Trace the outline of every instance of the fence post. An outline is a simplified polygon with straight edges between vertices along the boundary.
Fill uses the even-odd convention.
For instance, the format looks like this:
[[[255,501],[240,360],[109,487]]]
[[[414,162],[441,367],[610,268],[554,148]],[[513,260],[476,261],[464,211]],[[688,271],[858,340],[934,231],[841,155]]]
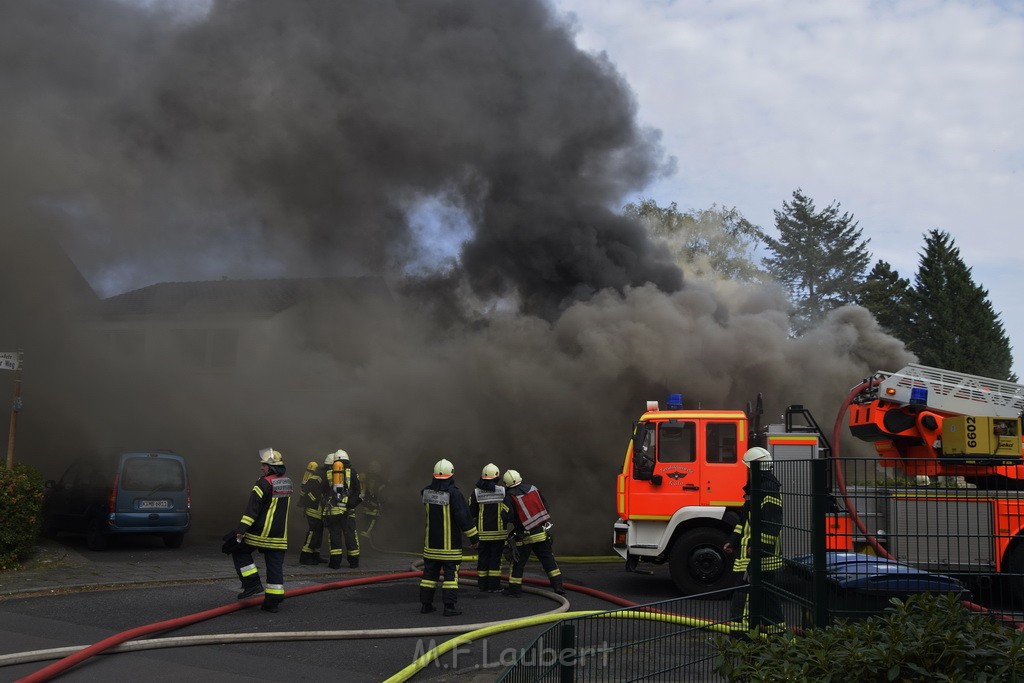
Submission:
[[[559,670],[559,679],[560,683],[572,683],[575,678],[576,663],[575,640],[575,628],[573,624],[569,623],[562,623],[560,630],[560,641],[558,654]]]
[[[763,460],[755,460],[750,463],[750,472],[751,478],[749,491],[750,495],[749,508],[750,537],[748,541],[749,559],[747,570],[749,576],[748,617],[748,628],[752,630],[762,625],[762,617],[764,613],[764,590],[761,567],[763,555],[760,543],[754,541],[763,534],[761,508],[765,495],[763,490],[761,465]]]
[[[830,614],[828,599],[828,590],[826,560],[826,515],[830,511],[832,502],[828,488],[828,468],[832,462],[830,458],[810,460],[812,476],[811,550],[812,556],[812,615],[814,627],[829,626]]]

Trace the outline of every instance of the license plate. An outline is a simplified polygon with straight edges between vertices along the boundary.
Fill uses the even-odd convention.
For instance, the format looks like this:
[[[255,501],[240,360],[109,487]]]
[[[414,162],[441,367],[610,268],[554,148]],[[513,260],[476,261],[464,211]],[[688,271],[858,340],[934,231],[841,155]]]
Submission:
[[[144,510],[155,509],[166,509],[170,508],[170,501],[166,500],[144,500],[139,502],[139,508]]]

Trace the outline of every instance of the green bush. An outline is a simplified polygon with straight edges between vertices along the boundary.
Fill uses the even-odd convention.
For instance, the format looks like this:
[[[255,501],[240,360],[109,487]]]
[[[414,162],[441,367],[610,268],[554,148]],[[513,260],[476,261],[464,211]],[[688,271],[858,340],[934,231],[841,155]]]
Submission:
[[[922,594],[909,597],[905,600],[893,599],[884,614],[857,622],[841,621],[831,627],[809,630],[802,636],[778,636],[745,641],[733,641],[721,636],[716,641],[719,653],[715,663],[716,670],[726,681],[875,681],[882,682],[929,681],[1024,682],[1024,634],[981,614],[967,611],[955,596]]]
[[[32,550],[37,542],[40,523],[40,513],[44,487],[42,476],[34,469],[24,465],[16,464],[10,468],[0,463],[0,527],[0,571],[15,568]]]

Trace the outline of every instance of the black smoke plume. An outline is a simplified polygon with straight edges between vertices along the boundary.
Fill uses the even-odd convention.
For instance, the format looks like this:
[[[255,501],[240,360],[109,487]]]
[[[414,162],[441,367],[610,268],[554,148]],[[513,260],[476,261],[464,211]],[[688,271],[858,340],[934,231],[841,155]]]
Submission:
[[[396,533],[419,525],[418,489],[428,482],[433,461],[446,456],[467,491],[486,462],[517,470],[548,493],[566,550],[607,552],[615,489],[630,424],[647,400],[677,390],[704,406],[738,407],[762,390],[775,411],[791,401],[828,413],[856,380],[876,369],[897,369],[908,356],[862,309],[843,309],[800,340],[789,338],[785,298],[779,289],[718,282],[684,282],[662,246],[617,212],[627,196],[673,168],[654,132],[638,127],[633,93],[605,57],[575,47],[570,23],[541,1],[481,2],[477,0],[136,3],[113,0],[0,2],[0,206],[0,232],[8,245],[37,244],[54,237],[101,298],[157,282],[377,275],[391,283],[395,304],[340,312],[310,305],[263,331],[261,341],[287,351],[258,373],[211,380],[168,371],[161,359],[127,369],[105,351],[90,301],[60,249],[8,248],[2,257],[4,297],[15,302],[0,321],[0,344],[28,351],[18,452],[52,478],[76,452],[111,443],[174,448],[191,457],[197,528],[220,530],[235,522],[256,472],[256,449],[269,445],[283,452],[292,473],[342,446],[358,468],[378,467],[388,474],[390,542],[414,550],[417,536]],[[423,211],[442,237],[423,237]]]

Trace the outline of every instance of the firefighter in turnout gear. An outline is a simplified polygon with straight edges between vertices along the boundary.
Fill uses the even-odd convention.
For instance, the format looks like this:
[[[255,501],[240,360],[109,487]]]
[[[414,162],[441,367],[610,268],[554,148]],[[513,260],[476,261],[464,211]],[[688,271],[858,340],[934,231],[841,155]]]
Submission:
[[[477,569],[479,590],[486,592],[500,592],[501,588],[500,580],[502,552],[506,539],[506,520],[508,510],[504,502],[505,488],[497,483],[500,472],[495,464],[488,464],[482,469],[481,477],[476,484],[469,503],[470,512],[479,533],[479,543]]]
[[[503,479],[506,486],[505,506],[508,510],[507,519],[513,526],[507,542],[515,544],[518,555],[511,569],[508,587],[501,593],[513,597],[521,597],[524,570],[531,553],[536,555],[548,577],[552,588],[558,595],[564,595],[562,575],[552,552],[551,523],[545,500],[536,487],[524,483],[518,471],[509,469],[505,473]]]
[[[324,478],[320,471],[320,464],[315,461],[310,461],[303,476],[301,490],[301,496],[298,503],[298,507],[303,510],[308,528],[300,554],[300,565],[316,565],[324,561],[320,554],[320,549],[322,544],[324,527],[323,520],[323,494]]]
[[[323,507],[324,524],[328,531],[330,560],[328,566],[333,569],[339,569],[347,552],[349,568],[357,568],[359,564],[360,546],[359,540],[355,527],[355,510],[360,501],[360,481],[345,450],[337,450],[326,457],[324,463],[325,473]]]
[[[440,584],[445,616],[456,616],[462,613],[457,607],[458,589],[458,571],[462,558],[462,534],[466,535],[475,549],[478,544],[478,533],[465,498],[456,485],[453,477],[454,467],[450,461],[443,459],[435,463],[432,483],[420,491],[426,518],[423,552],[424,566],[420,586],[421,613],[436,612],[433,599],[443,571],[444,579]]]
[[[722,548],[726,555],[735,555],[733,570],[737,580],[737,586],[743,588],[734,592],[730,608],[730,629],[733,636],[745,637],[751,629],[749,617],[749,569],[752,558],[760,558],[761,577],[768,582],[782,566],[780,544],[783,516],[781,485],[772,470],[773,465],[770,453],[762,447],[752,447],[743,455],[743,462],[749,469],[752,461],[760,461],[760,486],[763,496],[760,501],[760,519],[763,527],[757,539],[751,539],[750,510],[752,503],[750,488],[752,473],[743,488],[744,504],[738,521],[729,540]],[[764,591],[764,622],[761,626],[761,633],[781,633],[785,627],[781,604],[778,597],[768,591]]]
[[[240,543],[231,554],[234,566],[242,584],[242,590],[238,595],[239,600],[265,592],[261,609],[271,612],[277,612],[284,597],[284,560],[287,549],[288,506],[292,490],[292,482],[285,474],[286,469],[280,452],[269,448],[259,450],[260,466],[263,473],[252,488],[245,510],[235,531],[236,540]],[[267,581],[265,591],[252,555],[254,550],[264,555],[266,565]]]

